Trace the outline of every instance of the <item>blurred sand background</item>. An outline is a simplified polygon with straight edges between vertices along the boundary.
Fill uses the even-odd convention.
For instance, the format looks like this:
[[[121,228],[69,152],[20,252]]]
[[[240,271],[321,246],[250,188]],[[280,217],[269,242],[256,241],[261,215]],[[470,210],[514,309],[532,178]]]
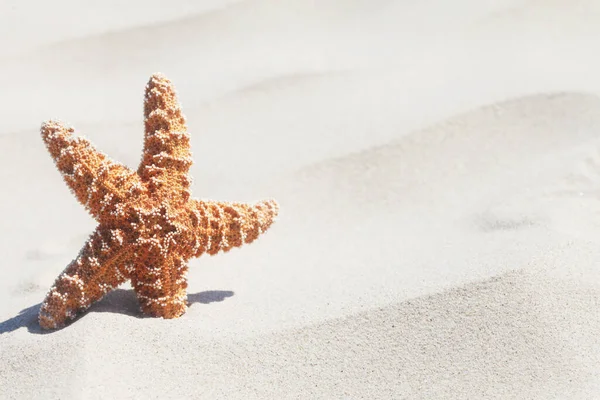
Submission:
[[[600,399],[600,47],[600,2],[580,0],[422,0],[300,0],[40,1],[13,0],[0,3],[0,150],[1,265],[0,270],[0,399],[362,399]],[[164,72],[176,85],[192,137],[194,196],[247,202],[274,196],[281,204],[281,218],[259,241],[227,254],[191,260],[189,278],[189,311],[177,321],[141,318],[133,291],[125,284],[64,329],[40,335],[36,312],[54,279],[77,253],[96,224],[68,191],[38,135],[41,122],[54,116],[67,121],[109,156],[136,169],[142,151],[142,91],[151,72]]]

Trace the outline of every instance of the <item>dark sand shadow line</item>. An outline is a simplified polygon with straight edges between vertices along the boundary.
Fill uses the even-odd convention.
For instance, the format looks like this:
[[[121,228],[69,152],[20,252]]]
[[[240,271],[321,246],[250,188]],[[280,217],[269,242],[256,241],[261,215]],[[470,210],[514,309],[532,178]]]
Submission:
[[[76,322],[81,318],[88,313],[99,312],[105,312],[118,313],[138,318],[147,318],[139,309],[139,305],[134,290],[117,289],[106,295],[101,301],[91,306],[87,312],[82,313],[73,320],[67,323],[66,327]],[[45,331],[40,328],[38,321],[38,314],[41,303],[19,311],[19,314],[0,323],[0,335],[14,331],[20,328],[27,328],[30,333],[37,334],[45,334],[59,331],[57,330]],[[207,304],[224,301],[225,299],[234,295],[233,291],[210,290],[196,293],[188,294],[188,307],[196,303]]]

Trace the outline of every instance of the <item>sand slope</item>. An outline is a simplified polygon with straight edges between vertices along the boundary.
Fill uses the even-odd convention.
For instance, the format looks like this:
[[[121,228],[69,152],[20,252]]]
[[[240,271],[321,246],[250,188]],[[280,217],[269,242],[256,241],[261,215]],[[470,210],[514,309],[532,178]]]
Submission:
[[[367,398],[371,399],[496,398],[594,398],[600,391],[600,316],[600,278],[598,240],[600,229],[600,78],[600,58],[588,50],[600,33],[600,17],[595,3],[581,1],[571,8],[559,1],[461,2],[451,5],[433,0],[414,6],[402,1],[327,1],[318,7],[301,1],[279,1],[208,2],[203,9],[181,0],[162,16],[153,2],[145,12],[113,22],[110,9],[97,10],[96,25],[75,25],[46,37],[42,26],[0,59],[0,101],[7,113],[0,123],[0,169],[2,224],[0,286],[0,398]],[[225,255],[190,262],[190,309],[183,318],[167,321],[140,317],[134,293],[124,285],[63,330],[41,335],[35,316],[50,284],[79,249],[95,225],[62,182],[36,131],[42,120],[55,115],[67,120],[113,158],[135,167],[140,157],[142,90],[148,75],[157,69],[167,73],[177,84],[192,136],[194,192],[197,197],[246,200],[275,196],[283,207],[280,220],[259,242]],[[2,13],[1,21],[10,27],[11,19]]]

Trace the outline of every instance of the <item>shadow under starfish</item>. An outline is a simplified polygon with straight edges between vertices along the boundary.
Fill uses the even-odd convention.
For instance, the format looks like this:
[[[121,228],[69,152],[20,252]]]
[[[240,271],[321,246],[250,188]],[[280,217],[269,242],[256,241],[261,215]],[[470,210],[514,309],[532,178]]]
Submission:
[[[92,313],[96,312],[103,313],[108,312],[122,314],[139,318],[145,318],[149,317],[140,312],[139,305],[134,291],[130,289],[116,289],[107,295],[100,301],[91,306],[87,312]],[[30,333],[37,334],[46,334],[59,331],[57,330],[44,330],[39,326],[38,319],[38,315],[41,304],[40,303],[19,311],[19,314],[0,323],[0,335],[12,332],[22,328],[27,328]],[[213,290],[188,294],[188,307],[196,303],[204,304],[208,304],[216,302],[221,302],[235,294],[233,291]],[[68,324],[70,325],[83,318],[85,314],[82,314]]]

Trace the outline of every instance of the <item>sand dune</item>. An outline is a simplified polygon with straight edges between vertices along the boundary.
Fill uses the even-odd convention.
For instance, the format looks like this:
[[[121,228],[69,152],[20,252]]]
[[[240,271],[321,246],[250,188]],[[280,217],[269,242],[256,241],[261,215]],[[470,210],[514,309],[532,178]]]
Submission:
[[[137,329],[124,333],[117,322],[98,338],[94,326],[83,325],[77,338],[70,335],[39,336],[27,347],[8,345],[4,350],[9,369],[20,372],[21,384],[8,386],[10,396],[34,390],[38,395],[95,398],[110,396],[135,397],[152,387],[151,396],[173,398],[193,394],[196,398],[228,397],[233,393],[240,398],[296,398],[301,395],[316,398],[445,398],[479,397],[484,398],[547,398],[560,394],[574,398],[588,398],[599,389],[595,366],[600,362],[596,334],[600,326],[597,310],[600,292],[556,280],[538,272],[512,271],[489,280],[474,283],[437,294],[421,297],[295,330],[238,341],[206,340],[192,330],[169,331]],[[111,314],[127,303],[134,314],[134,296],[116,299]],[[156,375],[173,377],[157,384]],[[53,376],[51,381],[36,381],[36,377]]]
[[[64,0],[59,3],[42,3],[33,1],[3,2],[0,6],[0,43],[4,51],[0,58],[4,59],[48,45],[92,35],[97,35],[121,29],[129,29],[133,26],[137,26],[155,23],[162,23],[166,19],[178,19],[190,14],[209,12],[233,4],[236,0],[209,0],[201,2],[186,0],[177,0],[170,2],[168,8],[160,1],[149,0],[141,7],[135,3],[121,3],[111,0],[91,5],[71,0]],[[70,13],[64,18],[56,17],[62,13]]]
[[[50,32],[41,12],[0,8],[4,31],[20,35],[0,59],[0,102],[6,115],[0,122],[0,169],[2,224],[0,287],[0,398],[317,398],[330,399],[595,398],[600,391],[599,301],[600,165],[600,57],[591,51],[600,32],[595,2],[525,1],[484,2],[325,1],[320,3],[266,0],[195,2],[177,1],[163,14],[156,1],[136,15],[127,7],[118,20],[107,5],[70,26],[65,10],[80,5],[61,0],[53,17],[63,28]],[[194,196],[249,201],[272,195],[281,203],[281,218],[260,241],[225,255],[190,262],[189,312],[176,321],[142,318],[133,292],[126,285],[108,295],[65,329],[42,335],[36,319],[39,305],[53,280],[76,254],[95,225],[63,183],[39,137],[39,123],[54,115],[68,121],[110,156],[134,168],[139,163],[142,135],[142,90],[150,72],[165,71],[178,88],[192,136]],[[18,14],[32,17],[21,27]]]
[[[147,365],[162,365],[166,373],[179,362],[196,366],[154,393],[180,393],[200,383],[191,376],[202,375],[201,394],[225,395],[233,383],[239,397],[274,397],[284,385],[288,396],[368,396],[387,399],[392,393],[413,398],[450,397],[455,393],[498,398],[543,397],[551,393],[588,393],[597,386],[592,370],[599,357],[593,346],[593,333],[599,322],[592,316],[598,295],[597,284],[587,288],[581,282],[597,282],[600,275],[593,267],[560,265],[567,260],[588,264],[576,251],[591,252],[588,245],[568,245],[575,238],[556,221],[556,211],[565,207],[540,207],[565,198],[565,185],[579,172],[587,173],[587,188],[580,185],[571,197],[596,186],[581,148],[596,141],[600,100],[594,96],[574,94],[532,96],[480,108],[378,148],[305,167],[285,178],[266,185],[281,200],[285,213],[272,235],[253,247],[222,257],[195,260],[190,274],[192,307],[182,320],[173,321],[139,319],[132,291],[115,292],[67,329],[51,335],[38,335],[35,305],[1,323],[5,339],[2,353],[18,376],[28,370],[31,377],[18,388],[94,399],[101,384],[115,378],[115,362],[105,354],[120,353],[139,341],[145,343],[125,352],[132,365],[118,370],[120,382],[137,382],[133,391],[125,384],[113,386],[113,396],[152,387],[150,370],[144,372],[132,367],[148,356],[154,343],[164,343]],[[51,280],[82,240],[72,240],[27,253],[22,263],[52,267],[50,272],[34,269],[9,295],[22,303],[43,297],[45,280]],[[50,362],[63,365],[58,382],[77,370],[81,380],[67,389],[59,384],[42,388],[36,380]],[[23,333],[35,340],[25,359],[43,359],[35,368],[23,360]],[[344,378],[354,383],[350,389],[334,382]],[[70,350],[73,339],[80,341],[76,356]],[[462,287],[461,282],[484,279]],[[548,252],[548,246],[563,249]]]

